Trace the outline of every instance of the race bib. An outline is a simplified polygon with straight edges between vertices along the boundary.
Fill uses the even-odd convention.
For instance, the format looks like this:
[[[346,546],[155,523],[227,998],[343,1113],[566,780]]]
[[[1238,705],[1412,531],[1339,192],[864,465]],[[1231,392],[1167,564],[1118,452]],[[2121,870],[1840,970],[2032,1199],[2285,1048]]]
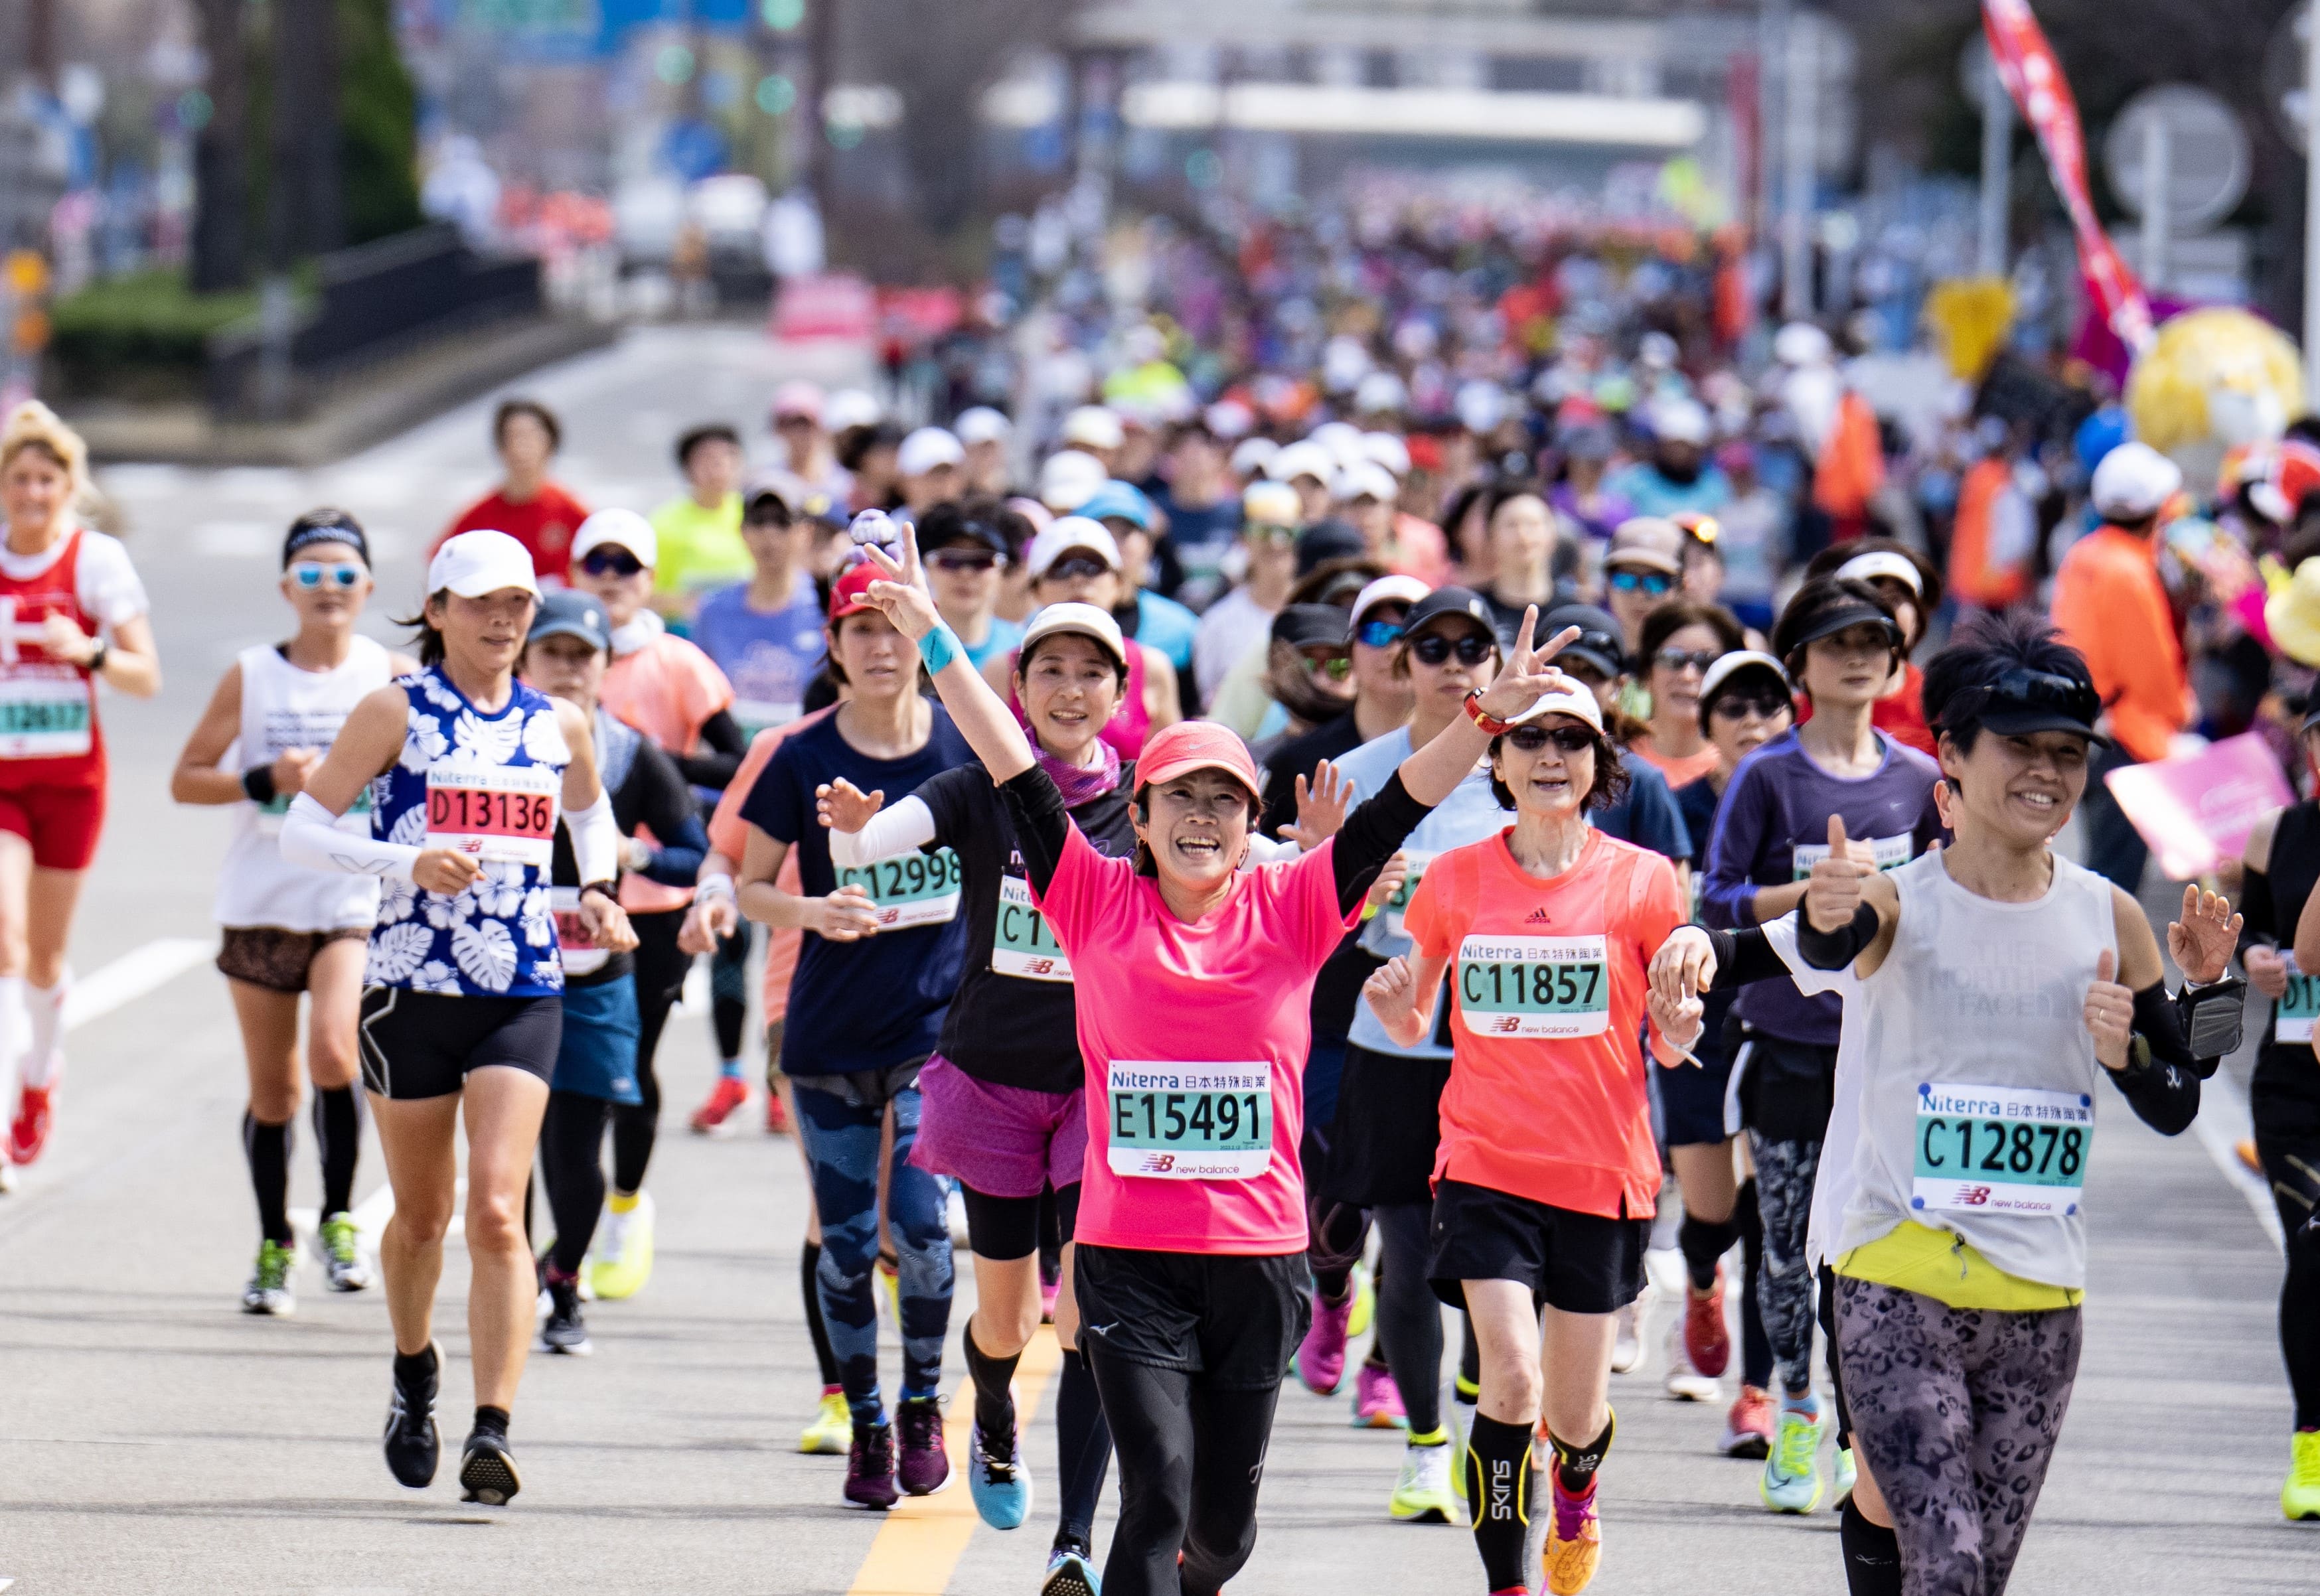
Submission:
[[[2049,1216],[2074,1215],[2080,1204],[2095,1118],[2089,1096],[2081,1093],[1934,1082],[1918,1087],[1912,1209]]]
[[[1609,1026],[1609,984],[1606,940],[1603,936],[1554,937],[1468,935],[1461,943],[1456,964],[1457,996],[1464,1025],[1473,1034],[1495,1037],[1574,1038],[1601,1034]]]
[[[1910,861],[1913,836],[1905,835],[1866,840],[1872,852],[1876,867],[1880,871],[1894,870]],[[1808,879],[1815,865],[1830,855],[1826,843],[1794,845],[1793,851],[1793,882],[1802,882]]]
[[[427,780],[427,825],[423,846],[456,850],[485,861],[507,862],[546,869],[550,866],[562,776],[547,766],[495,766],[443,763],[430,768]]]
[[[1043,914],[1033,905],[1027,879],[1006,874],[1001,878],[991,964],[993,973],[1069,985],[1074,981],[1072,969]]]
[[[964,871],[955,852],[946,846],[931,855],[914,851],[836,871],[838,886],[859,886],[873,900],[880,930],[894,930],[949,923],[956,915]]]
[[[2288,987],[2278,1003],[2275,1039],[2278,1042],[2310,1045],[2313,1040],[2314,1021],[2320,1016],[2320,976],[2299,974],[2292,954],[2283,948],[2280,954],[2288,974]]]
[[[1249,1180],[1266,1173],[1273,1158],[1273,1123],[1269,1063],[1183,1063],[1113,1061],[1108,1066],[1108,1168],[1118,1176],[1166,1179]]]
[[[600,970],[612,959],[611,951],[601,945],[580,910],[581,888],[556,886],[550,888],[550,906],[565,971],[569,976],[585,976]]]
[[[85,755],[93,749],[93,690],[89,681],[76,672],[60,676],[14,674],[0,679],[0,759],[34,759]]]
[[[1408,872],[1402,885],[1381,909],[1381,917],[1385,921],[1385,933],[1390,937],[1404,937],[1404,915],[1422,879],[1424,871],[1436,854],[1407,850],[1405,856]]]

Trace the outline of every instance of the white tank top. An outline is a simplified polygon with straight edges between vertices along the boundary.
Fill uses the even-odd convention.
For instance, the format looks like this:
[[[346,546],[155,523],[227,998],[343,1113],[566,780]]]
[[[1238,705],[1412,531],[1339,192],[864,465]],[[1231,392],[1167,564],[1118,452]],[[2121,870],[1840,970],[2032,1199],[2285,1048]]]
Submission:
[[[227,851],[216,899],[215,918],[227,928],[268,927],[305,932],[370,926],[377,915],[377,883],[370,877],[314,870],[286,863],[280,854],[277,834],[289,799],[279,798],[266,807],[245,801],[238,807],[236,831]],[[375,640],[357,636],[345,662],[331,671],[315,673],[295,667],[272,645],[251,646],[237,656],[241,676],[241,726],[226,766],[240,771],[270,761],[294,747],[326,751],[357,702],[391,680],[389,653]],[[340,824],[352,834],[368,834],[370,788],[367,785]]]
[[[1800,988],[1840,992],[1844,1001],[1831,1121],[1817,1174],[1808,1254],[1818,1265],[1890,1232],[1906,1219],[1957,1234],[2000,1269],[2035,1282],[2082,1289],[2087,1273],[2083,1189],[2094,1140],[2096,1100],[2107,1088],[2082,1014],[2101,951],[2117,950],[2111,885],[2104,879],[2057,855],[2050,889],[2035,902],[2001,904],[1957,885],[1935,852],[1892,871],[1901,912],[1894,945],[1873,976],[1800,969]]]

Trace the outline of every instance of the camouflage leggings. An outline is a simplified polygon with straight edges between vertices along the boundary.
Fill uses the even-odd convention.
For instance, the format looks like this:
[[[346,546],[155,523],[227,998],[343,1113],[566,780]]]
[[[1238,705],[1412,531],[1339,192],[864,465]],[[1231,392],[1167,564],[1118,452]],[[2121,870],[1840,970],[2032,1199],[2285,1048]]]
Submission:
[[[2082,1318],[2078,1307],[2030,1312],[1953,1309],[1924,1294],[1841,1276],[1835,1281],[1838,1353],[1855,1446],[1887,1501],[1900,1544],[1904,1596],[1998,1596],[2005,1590],[2044,1479],[2070,1399],[2081,1347]]]

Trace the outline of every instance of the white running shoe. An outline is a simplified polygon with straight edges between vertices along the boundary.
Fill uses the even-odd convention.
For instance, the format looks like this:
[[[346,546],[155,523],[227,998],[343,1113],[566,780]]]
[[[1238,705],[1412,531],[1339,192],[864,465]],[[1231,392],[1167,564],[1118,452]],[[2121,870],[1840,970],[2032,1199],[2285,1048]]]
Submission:
[[[1643,1351],[1639,1330],[1640,1312],[1642,1298],[1618,1310],[1615,1341],[1609,1366],[1611,1373],[1623,1375],[1633,1371],[1642,1362]]]
[[[1457,1523],[1456,1496],[1451,1485],[1451,1461],[1455,1448],[1447,1440],[1430,1446],[1406,1443],[1404,1459],[1389,1509],[1390,1517],[1398,1522]]]
[[[1721,1383],[1717,1378],[1699,1373],[1691,1362],[1685,1340],[1683,1321],[1680,1319],[1670,1324],[1665,1350],[1667,1367],[1665,1387],[1670,1396],[1678,1401],[1713,1402],[1721,1400]]]

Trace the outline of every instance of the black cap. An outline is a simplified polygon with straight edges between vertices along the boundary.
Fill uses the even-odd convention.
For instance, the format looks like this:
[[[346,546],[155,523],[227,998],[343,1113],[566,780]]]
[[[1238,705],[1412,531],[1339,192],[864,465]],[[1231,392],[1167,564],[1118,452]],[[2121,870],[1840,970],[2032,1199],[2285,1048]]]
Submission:
[[[1484,631],[1495,636],[1494,618],[1487,601],[1471,589],[1454,585],[1436,589],[1413,605],[1403,620],[1403,635],[1409,637],[1432,620],[1445,616],[1457,616],[1472,620]]]
[[[1618,621],[1607,610],[1590,605],[1570,604],[1554,608],[1541,617],[1534,631],[1534,643],[1543,644],[1568,627],[1578,627],[1581,635],[1561,652],[1557,658],[1584,661],[1611,678],[1626,672],[1626,648]]]
[[[526,644],[561,635],[577,637],[599,650],[610,652],[610,629],[603,606],[594,596],[572,588],[550,591],[539,600]]]
[[[1346,645],[1345,611],[1333,605],[1315,603],[1289,604],[1275,616],[1271,626],[1271,639],[1300,648],[1322,645],[1340,648]]]
[[[2014,665],[1990,682],[1954,693],[1941,712],[1940,726],[1944,730],[1968,720],[2004,737],[2053,731],[2075,734],[2107,748],[2112,741],[2093,728],[2103,709],[2102,697],[2091,682],[2074,677]]]
[[[973,513],[954,500],[930,506],[917,520],[917,538],[921,552],[963,545],[989,550],[1004,558],[1010,552],[1007,537],[992,515]]]
[[[1330,560],[1362,557],[1369,552],[1367,543],[1359,531],[1345,521],[1332,518],[1311,523],[1299,534],[1295,546],[1295,573],[1300,579]]]

